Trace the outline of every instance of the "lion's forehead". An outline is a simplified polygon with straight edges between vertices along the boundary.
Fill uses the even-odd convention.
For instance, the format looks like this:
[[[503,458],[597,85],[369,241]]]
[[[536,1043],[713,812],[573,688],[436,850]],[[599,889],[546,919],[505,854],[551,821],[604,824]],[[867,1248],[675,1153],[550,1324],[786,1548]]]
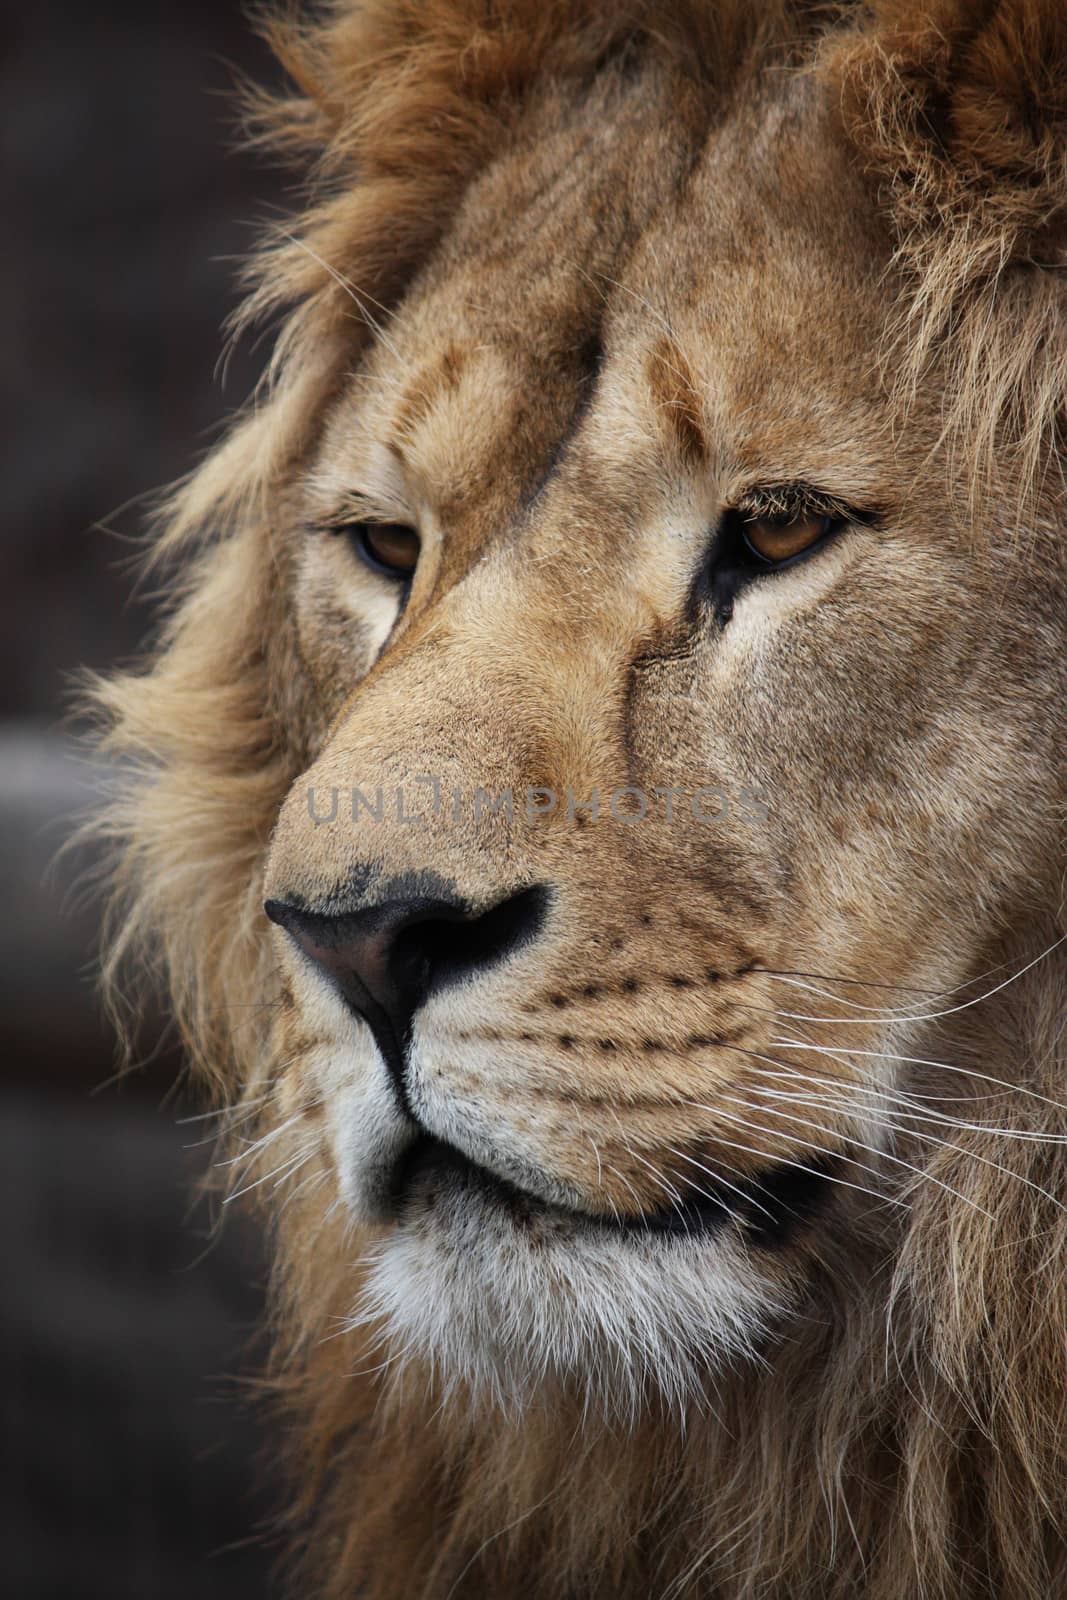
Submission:
[[[525,142],[497,159],[459,210],[451,230],[351,385],[327,435],[326,454],[352,475],[375,471],[384,451],[424,488],[450,529],[449,561],[460,571],[487,539],[515,526],[559,479],[568,517],[618,549],[618,529],[635,516],[652,519],[678,483],[677,455],[695,439],[717,491],[751,475],[826,481],[859,504],[892,501],[901,457],[891,446],[884,394],[874,371],[893,290],[885,274],[891,251],[863,185],[850,170],[840,140],[827,136],[828,112],[809,89],[785,107],[768,100],[698,130],[679,120],[660,90],[638,99],[639,113],[607,126],[602,106],[541,114]]]

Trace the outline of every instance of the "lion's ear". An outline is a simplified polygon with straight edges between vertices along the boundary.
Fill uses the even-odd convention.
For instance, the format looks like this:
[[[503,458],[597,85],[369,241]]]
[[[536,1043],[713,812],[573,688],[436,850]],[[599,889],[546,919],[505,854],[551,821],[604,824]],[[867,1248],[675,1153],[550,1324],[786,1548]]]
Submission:
[[[1062,448],[1067,369],[1067,0],[869,0],[860,23],[828,39],[822,64],[837,83],[845,126],[865,170],[875,179],[897,241],[897,258],[906,286],[896,350],[896,381],[912,394],[932,358],[943,359],[945,435],[969,478],[971,512],[989,516],[986,490],[1007,487],[1015,502],[1003,515],[1026,520],[1029,491],[1051,481],[1048,461]]]
[[[1067,7],[1062,0],[1015,0],[989,7],[988,21],[960,41],[957,67],[948,84],[946,97],[947,153],[964,182],[998,199],[1002,224],[1021,259],[1067,268]]]
[[[874,23],[846,37],[835,55],[849,130],[872,167],[892,184],[894,201],[908,226],[953,225],[967,229],[971,244],[992,267],[1032,261],[1049,267],[1067,267],[1067,7],[1064,0],[875,0],[870,9]]]

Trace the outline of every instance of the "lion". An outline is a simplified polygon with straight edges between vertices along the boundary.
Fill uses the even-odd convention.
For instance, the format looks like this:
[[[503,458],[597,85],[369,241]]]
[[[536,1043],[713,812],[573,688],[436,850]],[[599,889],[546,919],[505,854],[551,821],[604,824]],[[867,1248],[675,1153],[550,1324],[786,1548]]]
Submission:
[[[339,0],[264,24],[293,88],[247,95],[253,137],[298,164],[304,210],[269,236],[253,264],[245,319],[281,318],[274,359],[252,406],[167,505],[156,553],[170,601],[150,660],[95,689],[123,786],[106,823],[119,849],[106,978],[125,997],[136,974],[164,983],[189,1056],[220,1109],[232,1190],[260,1203],[276,1253],[273,1371],[295,1497],[283,1524],[302,1596],[644,1600],[966,1600],[1067,1595],[1067,1386],[1064,865],[1067,566],[1067,15],[1060,0],[885,0],[833,6],[776,0],[493,0]]]

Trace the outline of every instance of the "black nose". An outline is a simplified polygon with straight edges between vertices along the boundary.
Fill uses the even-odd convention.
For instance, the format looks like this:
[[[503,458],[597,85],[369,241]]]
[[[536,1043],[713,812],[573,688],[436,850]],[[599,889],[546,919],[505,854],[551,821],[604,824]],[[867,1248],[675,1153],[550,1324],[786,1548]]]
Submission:
[[[505,958],[537,933],[547,911],[549,892],[543,885],[530,886],[501,900],[488,909],[476,913],[461,901],[426,896],[394,899],[339,914],[323,914],[272,898],[265,903],[266,916],[286,930],[304,952],[329,976],[352,1009],[368,1022],[385,1057],[394,1071],[400,1072],[415,1012],[431,994]]]

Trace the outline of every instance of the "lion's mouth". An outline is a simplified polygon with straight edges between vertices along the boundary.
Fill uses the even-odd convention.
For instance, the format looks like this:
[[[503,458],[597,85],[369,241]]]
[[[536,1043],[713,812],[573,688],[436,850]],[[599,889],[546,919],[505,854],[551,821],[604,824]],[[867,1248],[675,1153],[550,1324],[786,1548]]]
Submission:
[[[394,1173],[390,1191],[396,1216],[401,1222],[419,1208],[431,1211],[471,1193],[521,1227],[554,1222],[590,1229],[608,1230],[623,1236],[655,1236],[684,1239],[714,1236],[732,1223],[741,1223],[756,1241],[768,1246],[780,1243],[820,1207],[831,1181],[835,1159],[827,1156],[809,1166],[778,1162],[753,1179],[729,1184],[706,1180],[699,1191],[693,1190],[664,1205],[640,1213],[598,1212],[552,1203],[472,1160],[462,1150],[429,1134],[422,1134],[407,1148]]]

